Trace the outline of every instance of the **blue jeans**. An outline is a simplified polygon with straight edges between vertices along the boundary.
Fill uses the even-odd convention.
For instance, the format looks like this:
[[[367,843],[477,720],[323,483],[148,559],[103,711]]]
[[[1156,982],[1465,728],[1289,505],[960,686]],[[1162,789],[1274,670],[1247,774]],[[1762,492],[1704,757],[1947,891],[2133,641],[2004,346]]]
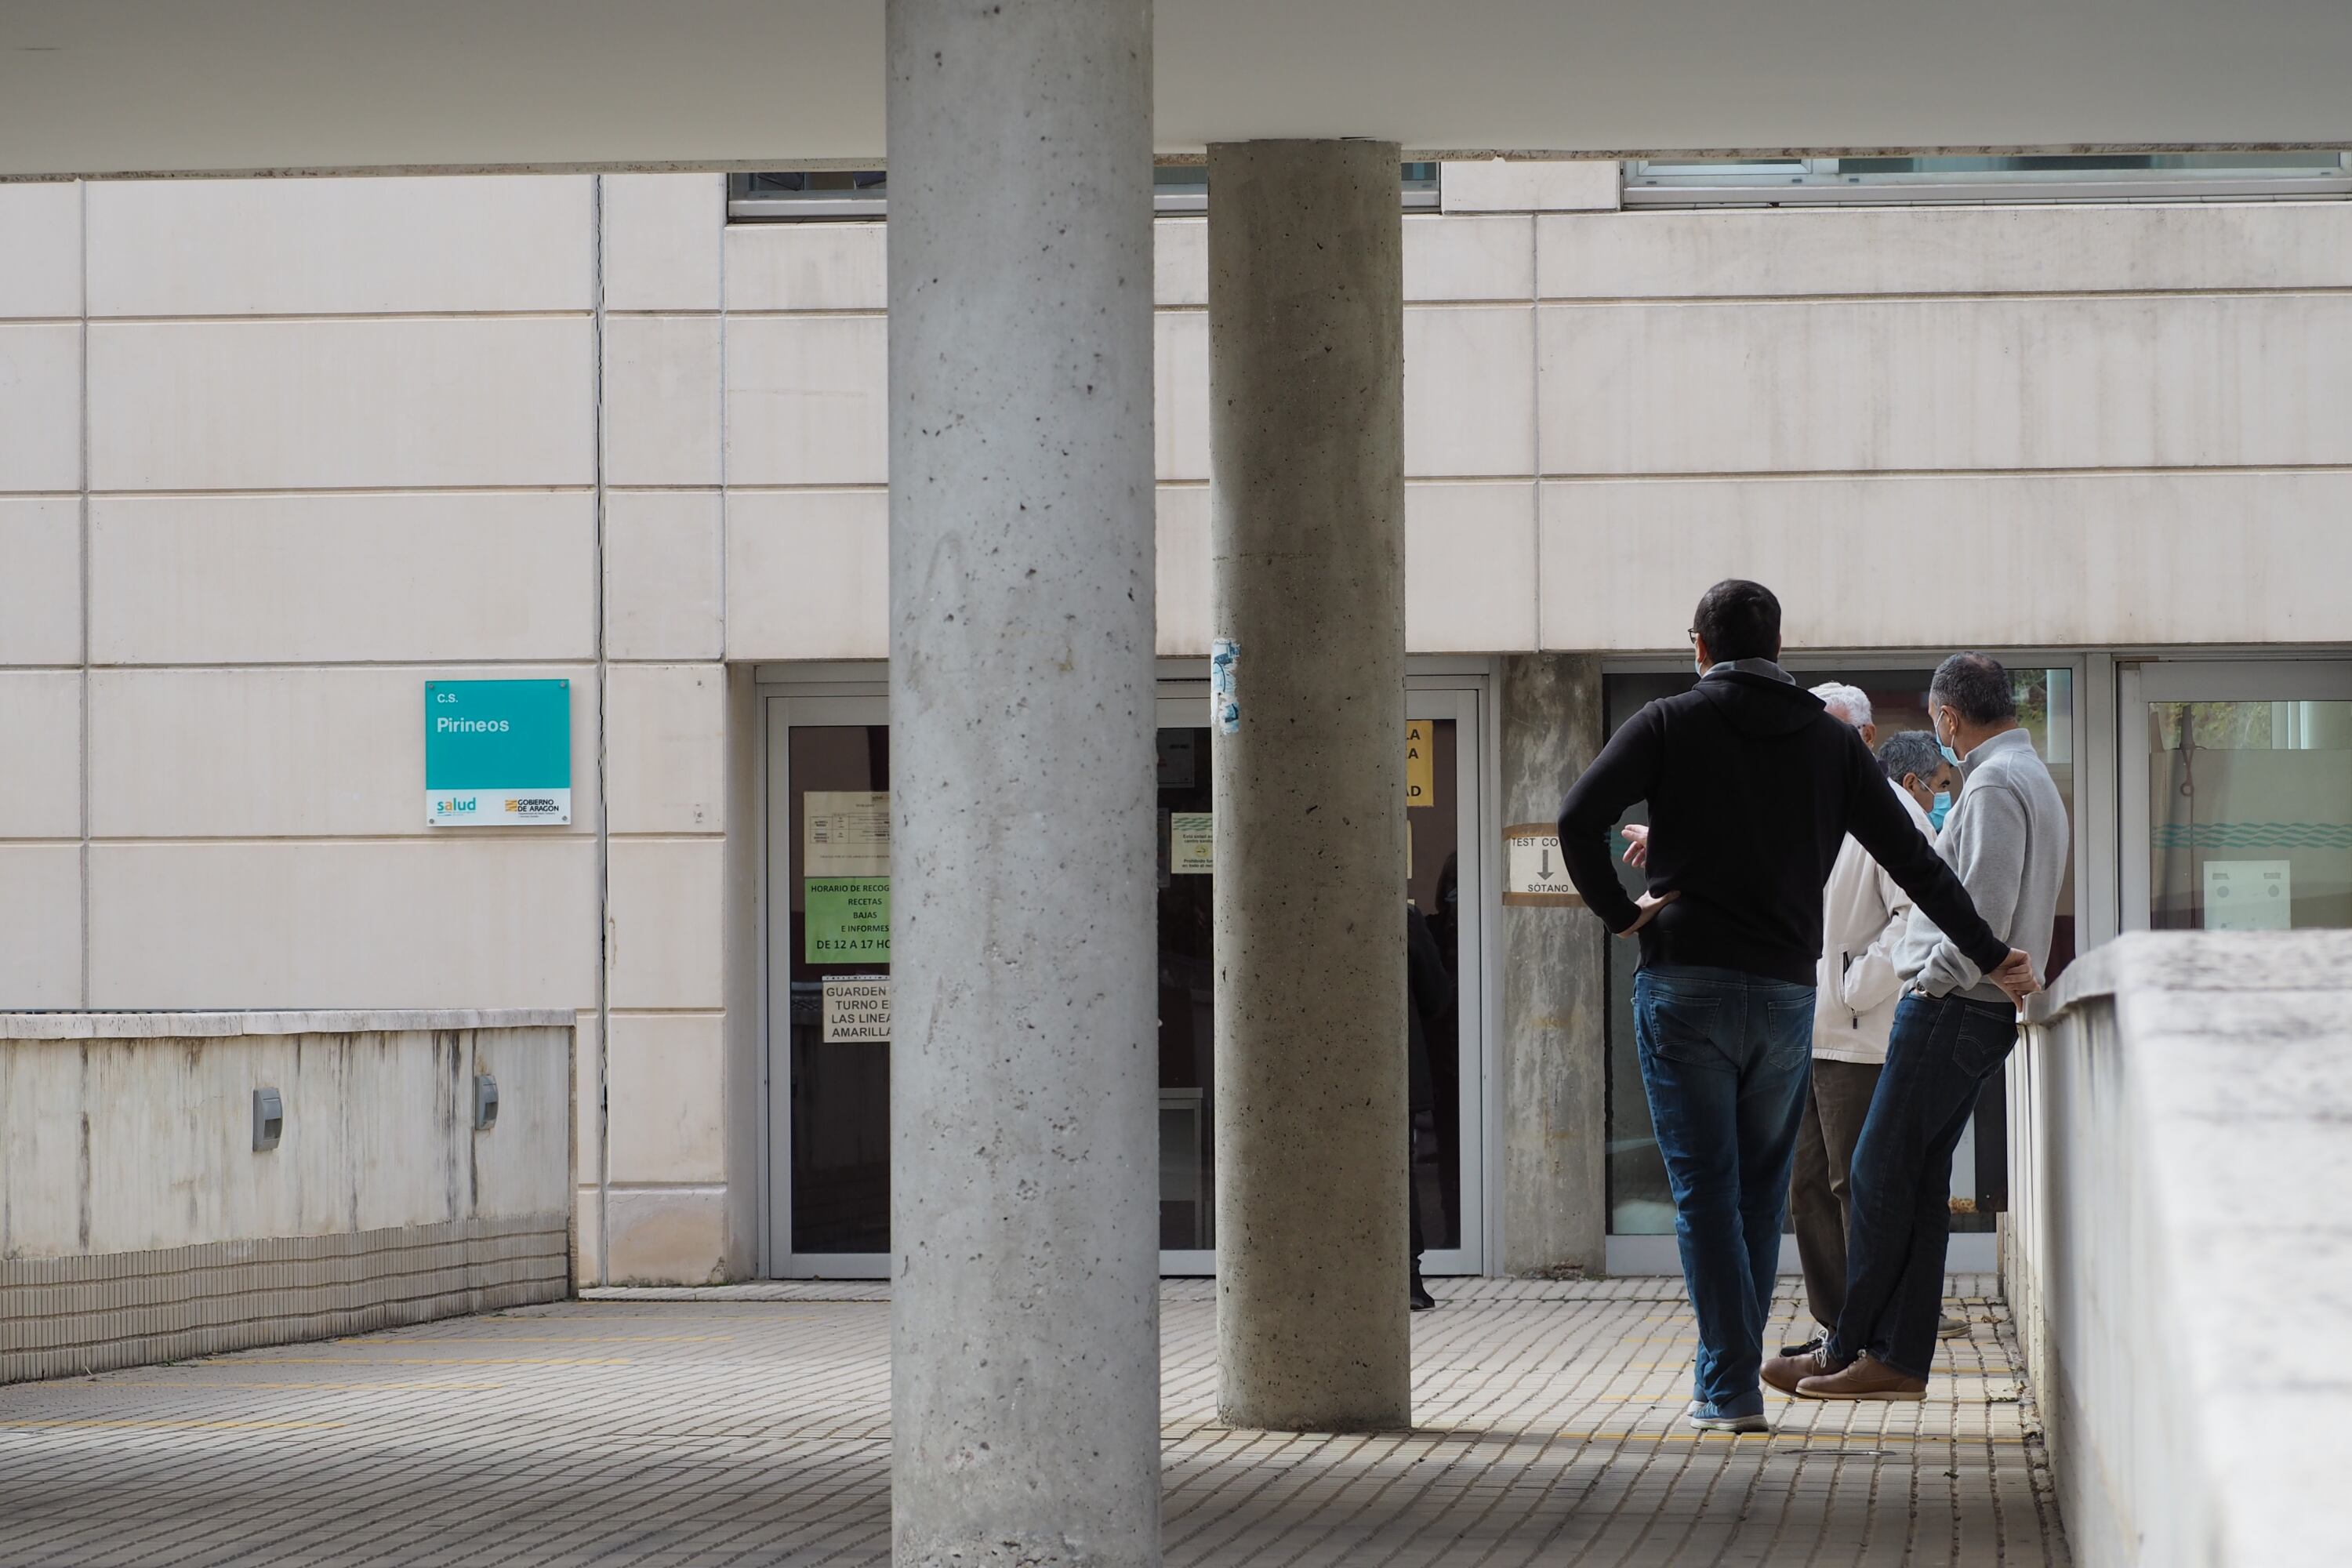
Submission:
[[[1777,1274],[1792,1158],[1810,1079],[1813,988],[1731,970],[1690,966],[1657,966],[1637,972],[1634,986],[1635,1033],[1645,1090],[1676,1210],[1676,1232],[1686,1286],[1698,1324],[1696,1397],[1720,1415],[1760,1414],[1762,1342]]]
[[[1936,998],[1907,993],[1895,1010],[1888,1052],[1851,1165],[1846,1301],[1827,1350],[1841,1362],[1864,1352],[1900,1373],[1924,1379],[1931,1372],[1944,1285],[1952,1159],[1987,1078],[2000,1069],[2017,1039],[2013,1007],[1956,996]]]

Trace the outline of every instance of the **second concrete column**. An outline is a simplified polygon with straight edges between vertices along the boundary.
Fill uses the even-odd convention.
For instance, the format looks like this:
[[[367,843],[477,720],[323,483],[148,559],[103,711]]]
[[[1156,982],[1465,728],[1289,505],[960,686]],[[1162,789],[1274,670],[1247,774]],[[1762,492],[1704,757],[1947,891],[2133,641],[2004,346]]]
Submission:
[[[1218,1309],[1222,1418],[1234,1425],[1302,1430],[1358,1430],[1410,1425],[1407,1295],[1403,514],[1400,153],[1393,142],[1303,140],[1214,145],[1209,149],[1213,626],[1231,698],[1213,732]]]

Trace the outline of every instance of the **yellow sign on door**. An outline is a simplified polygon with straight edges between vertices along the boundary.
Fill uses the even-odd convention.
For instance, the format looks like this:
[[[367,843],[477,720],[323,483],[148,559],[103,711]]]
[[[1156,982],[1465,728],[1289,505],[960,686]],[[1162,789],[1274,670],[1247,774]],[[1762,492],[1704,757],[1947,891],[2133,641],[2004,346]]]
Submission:
[[[1433,760],[1432,744],[1433,721],[1408,721],[1406,748],[1406,795],[1408,807],[1421,807],[1433,805]]]

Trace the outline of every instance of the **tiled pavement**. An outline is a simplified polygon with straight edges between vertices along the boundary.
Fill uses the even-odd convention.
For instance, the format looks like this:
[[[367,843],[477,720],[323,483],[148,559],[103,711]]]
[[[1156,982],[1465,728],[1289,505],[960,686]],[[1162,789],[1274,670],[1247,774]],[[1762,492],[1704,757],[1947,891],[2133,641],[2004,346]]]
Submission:
[[[881,1288],[835,1285],[636,1293],[83,1379],[0,1388],[0,1564],[276,1564],[868,1563],[887,1562],[887,1307]],[[2064,1564],[2040,1438],[1988,1280],[1958,1279],[1971,1336],[1947,1344],[1928,1402],[1914,1405],[1771,1405],[1771,1437],[1699,1436],[1682,1426],[1693,1340],[1675,1282],[1440,1282],[1444,1308],[1415,1319],[1416,1430],[1341,1438],[1227,1430],[1214,1424],[1213,1302],[1206,1284],[1171,1284],[1164,1308],[1165,1543],[1170,1564]]]

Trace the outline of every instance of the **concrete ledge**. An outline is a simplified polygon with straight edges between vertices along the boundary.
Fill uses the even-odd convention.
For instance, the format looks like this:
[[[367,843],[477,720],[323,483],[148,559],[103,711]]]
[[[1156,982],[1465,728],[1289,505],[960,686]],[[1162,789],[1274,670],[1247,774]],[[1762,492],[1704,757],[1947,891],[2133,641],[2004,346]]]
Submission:
[[[574,1014],[570,1011],[330,1011],[8,1015],[0,1026],[0,1382],[61,1375],[367,1330],[566,1296],[572,1284]],[[476,1087],[486,1075],[499,1087],[497,1115],[477,1126]],[[256,1136],[256,1097],[271,1089],[278,1113],[270,1137]]]
[[[165,1038],[499,1029],[575,1026],[578,1015],[569,1010],[540,1009],[468,1010],[375,1010],[127,1012],[0,1012],[0,1039]]]
[[[2051,990],[2029,999],[2025,1016],[2029,1025],[2046,1025],[2085,1002],[2136,989],[2171,992],[2299,992],[2352,989],[2352,931],[2310,931],[2260,932],[2133,932],[2078,957]]]
[[[0,1384],[68,1375],[398,1326],[446,1316],[563,1299],[569,1292],[569,1215],[557,1213],[502,1220],[471,1219],[358,1233],[222,1242],[142,1252],[0,1260]]]
[[[2338,1563],[2352,1529],[2352,1497],[2340,1483],[2347,1447],[2339,1431],[2352,1378],[2332,1349],[2352,1338],[2352,1226],[2341,1205],[2352,1110],[2352,931],[2134,933],[2084,957],[2047,998],[2035,998],[2009,1079],[2012,1208],[2004,1231],[2004,1260],[2024,1359],[2045,1418],[2059,1499],[2074,1559],[2085,1568],[2264,1568]]]

